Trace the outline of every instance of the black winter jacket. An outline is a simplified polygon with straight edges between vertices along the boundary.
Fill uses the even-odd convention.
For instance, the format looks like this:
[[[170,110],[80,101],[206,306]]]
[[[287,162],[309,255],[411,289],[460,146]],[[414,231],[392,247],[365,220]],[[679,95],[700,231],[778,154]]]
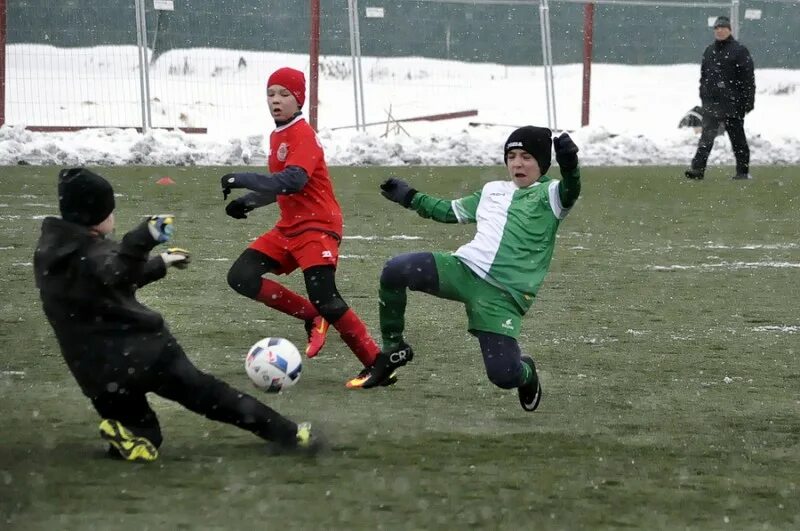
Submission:
[[[701,68],[700,89],[700,96],[704,111],[712,116],[719,117],[728,116],[742,118],[754,108],[755,85],[753,61],[747,48],[730,36],[729,38],[722,41],[714,41],[704,52]]]
[[[84,391],[91,396],[108,382],[120,380],[119,376],[134,373],[138,367],[149,366],[159,355],[171,337],[160,314],[148,308],[136,300],[135,293],[138,288],[166,276],[166,266],[159,256],[149,259],[149,252],[156,244],[144,223],[126,234],[120,243],[101,237],[86,227],[48,216],[43,222],[41,234],[34,256],[34,273],[45,313],[57,337],[63,356]]]

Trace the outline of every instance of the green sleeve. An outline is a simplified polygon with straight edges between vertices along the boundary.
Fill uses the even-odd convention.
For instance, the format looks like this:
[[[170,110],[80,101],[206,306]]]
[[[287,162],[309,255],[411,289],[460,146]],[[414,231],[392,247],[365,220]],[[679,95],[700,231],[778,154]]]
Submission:
[[[572,207],[578,198],[581,190],[580,175],[580,170],[576,168],[572,170],[561,170],[562,179],[559,183],[559,197],[563,208],[568,209]]]
[[[449,200],[437,198],[417,191],[411,202],[410,208],[416,211],[422,218],[429,218],[442,223],[466,223],[475,221],[475,215],[480,197],[480,192],[471,195],[457,200]]]

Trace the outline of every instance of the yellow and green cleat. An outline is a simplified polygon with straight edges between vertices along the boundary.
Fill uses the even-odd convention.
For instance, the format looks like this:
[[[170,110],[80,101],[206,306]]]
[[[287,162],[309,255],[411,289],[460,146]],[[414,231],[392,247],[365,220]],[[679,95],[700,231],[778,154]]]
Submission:
[[[125,460],[135,462],[151,462],[156,460],[158,456],[158,450],[147,438],[134,435],[119,422],[111,419],[104,419],[100,424],[99,428],[101,437],[109,443],[119,454]]]
[[[295,447],[285,449],[291,452],[309,456],[314,456],[324,449],[324,443],[318,432],[312,431],[312,425],[308,422],[302,422],[297,425],[296,440]]]
[[[309,422],[305,422],[298,424],[296,438],[297,446],[301,448],[308,448],[312,445],[313,439],[311,425]]]

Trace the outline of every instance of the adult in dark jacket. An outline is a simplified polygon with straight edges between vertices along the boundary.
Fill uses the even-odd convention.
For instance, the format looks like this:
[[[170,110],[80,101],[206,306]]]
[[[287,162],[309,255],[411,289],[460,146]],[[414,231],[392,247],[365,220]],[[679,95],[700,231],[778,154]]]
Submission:
[[[697,150],[690,167],[685,173],[686,177],[692,179],[703,179],[707,161],[720,125],[723,124],[729,136],[736,160],[736,172],[733,179],[751,179],[749,168],[750,153],[743,125],[745,115],[754,109],[755,83],[753,62],[748,49],[733,38],[729,19],[725,17],[717,17],[714,26],[715,41],[705,49],[701,67],[700,94],[703,110],[702,131]]]
[[[152,248],[172,238],[173,216],[152,216],[125,235],[120,244],[105,237],[114,230],[114,198],[112,186],[102,176],[82,168],[61,170],[58,185],[60,217],[48,217],[43,221],[41,234],[34,256],[34,271],[45,313],[54,331],[66,363],[81,388],[102,418],[100,433],[110,444],[109,455],[132,461],[156,460],[162,437],[158,419],[148,403],[145,393],[154,392],[210,419],[232,424],[289,449],[314,449],[309,424],[297,425],[252,397],[199,370],[193,365],[166,326],[161,315],[140,303],[135,296],[138,288],[164,277],[169,266],[183,268],[189,263],[189,253],[181,249],[171,249],[153,257],[148,256]]]

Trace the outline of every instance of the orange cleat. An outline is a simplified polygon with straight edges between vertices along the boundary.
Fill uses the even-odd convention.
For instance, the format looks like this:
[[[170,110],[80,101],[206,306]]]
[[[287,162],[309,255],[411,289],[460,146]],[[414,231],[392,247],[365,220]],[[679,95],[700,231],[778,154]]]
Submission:
[[[313,319],[306,322],[306,329],[308,336],[308,343],[305,352],[308,358],[313,358],[319,353],[325,344],[327,332],[329,328],[329,323],[319,315]]]
[[[369,381],[372,376],[373,367],[365,367],[356,377],[346,382],[345,386],[349,389],[365,389],[364,384]],[[388,377],[381,381],[378,385],[385,387],[395,384],[398,380],[396,372],[392,372]]]

